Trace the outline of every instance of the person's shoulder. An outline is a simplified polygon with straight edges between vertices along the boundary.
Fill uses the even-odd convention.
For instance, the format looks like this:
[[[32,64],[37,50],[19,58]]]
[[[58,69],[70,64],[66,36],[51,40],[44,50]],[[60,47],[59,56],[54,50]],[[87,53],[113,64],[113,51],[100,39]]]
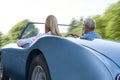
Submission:
[[[96,39],[97,38],[102,38],[101,35],[95,32]]]
[[[92,39],[97,38],[101,38],[101,36],[95,32],[90,32],[86,34],[85,34],[80,38],[83,39]]]
[[[98,38],[102,38],[103,37],[99,34],[97,34]]]

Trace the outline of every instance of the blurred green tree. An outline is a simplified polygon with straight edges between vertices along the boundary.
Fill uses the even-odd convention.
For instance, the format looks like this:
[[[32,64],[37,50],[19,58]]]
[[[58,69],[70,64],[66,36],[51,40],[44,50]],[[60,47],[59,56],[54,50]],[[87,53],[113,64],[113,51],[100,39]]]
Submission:
[[[70,24],[70,26],[68,30],[69,32],[76,28],[78,23],[80,22],[74,18],[73,18]]]
[[[0,32],[0,48],[2,45],[2,32]]]
[[[30,20],[26,19],[24,20],[19,22],[11,28],[9,32],[5,35],[2,36],[1,43],[2,41],[1,46],[3,46],[9,43],[13,43],[17,41],[20,34],[23,29],[29,21]]]
[[[106,32],[105,33],[106,29],[106,24],[104,19],[105,18],[100,15],[97,15],[93,17],[95,19],[96,23],[96,27],[95,31],[101,35],[103,37],[101,38],[106,38],[106,34],[105,36]]]
[[[104,16],[106,20],[106,25],[107,23],[106,28],[106,38],[114,40],[120,40],[120,1],[119,1],[116,3],[111,5],[106,11],[104,15]]]
[[[67,37],[71,35],[68,34],[76,34],[80,36],[81,34],[82,36],[82,32],[83,22],[83,18],[81,16],[80,20],[78,20],[74,18],[72,20],[70,24],[70,26],[68,30],[68,32],[65,36]]]

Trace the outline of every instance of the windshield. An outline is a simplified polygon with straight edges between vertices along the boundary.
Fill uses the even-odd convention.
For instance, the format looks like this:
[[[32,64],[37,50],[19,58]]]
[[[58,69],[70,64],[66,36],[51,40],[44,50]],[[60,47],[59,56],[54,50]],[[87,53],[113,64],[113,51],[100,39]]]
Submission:
[[[29,22],[21,34],[20,39],[29,38],[37,35],[41,33],[42,34],[46,33],[45,32],[45,24],[43,23],[36,23],[38,22],[35,23],[31,22],[30,24]],[[66,33],[67,35],[68,29],[70,26],[69,25],[59,24],[58,26],[61,34],[64,36]]]

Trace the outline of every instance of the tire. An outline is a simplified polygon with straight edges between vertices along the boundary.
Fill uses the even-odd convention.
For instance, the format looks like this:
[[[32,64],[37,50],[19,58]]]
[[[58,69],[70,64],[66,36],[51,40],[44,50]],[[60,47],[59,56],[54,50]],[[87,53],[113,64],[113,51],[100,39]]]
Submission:
[[[9,80],[10,78],[4,74],[4,71],[1,79],[2,80]]]
[[[2,64],[1,57],[0,55],[0,80],[9,80],[10,78],[9,77],[5,75]]]
[[[38,56],[34,57],[30,65],[30,67],[28,73],[28,80],[51,80],[50,77],[49,71],[45,60],[43,56],[41,55],[36,55]]]

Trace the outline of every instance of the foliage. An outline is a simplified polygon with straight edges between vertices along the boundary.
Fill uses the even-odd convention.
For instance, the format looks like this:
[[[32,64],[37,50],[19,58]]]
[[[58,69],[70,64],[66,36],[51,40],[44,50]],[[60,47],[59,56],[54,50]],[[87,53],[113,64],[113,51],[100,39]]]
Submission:
[[[17,41],[20,34],[23,29],[29,21],[26,19],[24,20],[19,22],[11,28],[9,32],[8,33],[8,34],[2,36],[1,41],[1,46],[0,47],[1,47],[9,43],[13,43]]]
[[[105,38],[106,37],[105,33],[106,34],[105,30],[106,32],[106,24],[103,16],[97,15],[93,17],[95,19],[96,23],[96,27],[95,31],[103,37],[101,38]]]
[[[79,18],[81,19],[79,21],[74,18],[74,20],[73,18],[70,24],[70,29],[69,27],[68,32],[66,35],[65,33],[65,37],[71,36],[68,34],[73,34],[82,35],[82,28],[83,22],[83,18]]]
[[[77,27],[77,24],[80,22],[74,18],[73,18],[70,24],[70,26],[68,30],[69,32],[73,30],[73,29]]]
[[[64,34],[66,38],[67,37],[72,36],[69,34],[76,34],[80,36],[82,35],[82,28],[80,27],[76,27],[78,28],[74,28],[71,32],[69,32],[66,34]]]
[[[106,38],[110,39],[114,40],[112,39],[116,40],[120,40],[120,35],[119,37],[120,33],[120,0],[119,2],[110,6],[106,11],[104,16],[108,17],[105,19],[108,20],[106,28],[107,32],[106,30]]]
[[[15,42],[18,38],[20,34],[23,29],[27,24],[29,22],[26,18],[25,20],[19,22],[15,25],[14,25],[10,31],[9,31],[7,35],[13,38],[12,39],[13,40],[15,40]],[[13,36],[14,36],[15,37],[13,37]]]
[[[2,45],[2,33],[0,31],[0,48]]]

